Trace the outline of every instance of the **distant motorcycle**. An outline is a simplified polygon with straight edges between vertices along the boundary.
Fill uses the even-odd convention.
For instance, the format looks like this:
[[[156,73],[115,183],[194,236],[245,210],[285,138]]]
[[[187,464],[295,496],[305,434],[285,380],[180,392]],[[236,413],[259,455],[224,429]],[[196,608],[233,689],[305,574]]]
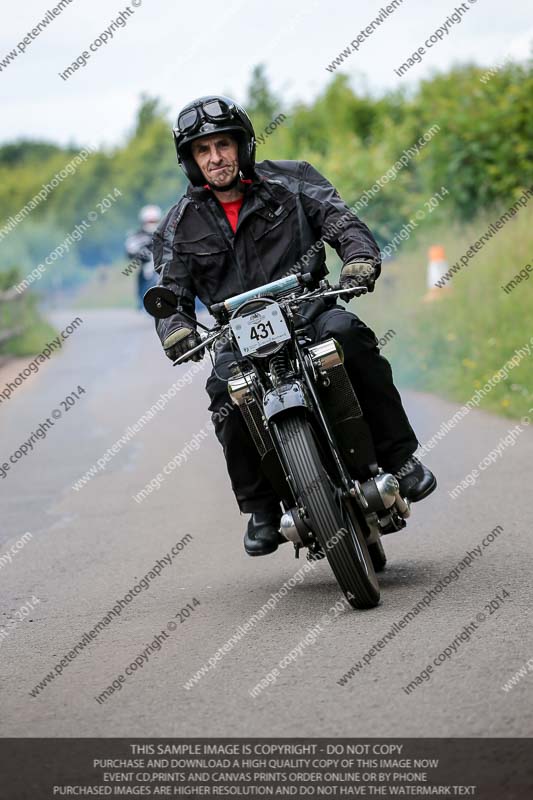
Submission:
[[[201,343],[173,362],[179,364],[198,351],[214,349],[221,338],[229,340],[237,358],[234,373],[228,383],[229,396],[242,413],[270,481],[280,497],[284,511],[279,532],[294,545],[296,558],[303,547],[308,548],[308,559],[327,558],[338,583],[351,605],[360,610],[378,605],[380,594],[376,573],[387,563],[380,536],[403,528],[410,513],[409,502],[400,496],[397,478],[379,468],[370,432],[343,363],[342,346],[333,338],[313,344],[305,329],[327,304],[334,304],[338,296],[355,296],[367,292],[363,287],[346,288],[332,287],[325,279],[313,290],[311,274],[290,275],[213,305],[210,310],[218,323],[208,331]],[[156,318],[166,318],[177,311],[177,296],[170,290],[159,286],[150,289],[144,297],[145,309]]]

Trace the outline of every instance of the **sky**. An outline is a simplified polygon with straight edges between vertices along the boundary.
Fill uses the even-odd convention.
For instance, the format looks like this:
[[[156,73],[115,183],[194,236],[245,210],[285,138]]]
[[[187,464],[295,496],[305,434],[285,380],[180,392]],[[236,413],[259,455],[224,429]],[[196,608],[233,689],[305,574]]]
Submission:
[[[533,37],[533,12],[523,0],[466,0],[462,3],[452,0],[395,0],[397,6],[370,35],[361,38],[356,52],[352,52],[333,74],[326,68],[392,0],[352,2],[348,0],[225,0],[130,0],[129,6],[119,0],[73,0],[33,38],[24,39],[60,0],[26,0],[5,5],[0,32],[0,144],[23,138],[40,138],[64,144],[111,146],[121,143],[132,129],[141,94],[160,97],[172,118],[187,101],[203,94],[224,93],[243,103],[253,66],[263,62],[273,88],[287,105],[296,100],[310,101],[323,90],[337,71],[348,75],[354,88],[365,88],[375,93],[404,86],[415,86],[420,79],[466,61],[489,67],[511,56],[524,60],[530,50]],[[422,46],[426,52],[401,77],[394,71]],[[66,81],[59,76],[85,51],[90,57]],[[89,46],[106,30],[110,40],[91,51]],[[431,48],[423,44],[441,26],[446,26]],[[462,7],[461,22],[448,22],[455,9]],[[18,56],[6,61],[6,56],[15,49]],[[122,14],[125,25],[112,24]]]

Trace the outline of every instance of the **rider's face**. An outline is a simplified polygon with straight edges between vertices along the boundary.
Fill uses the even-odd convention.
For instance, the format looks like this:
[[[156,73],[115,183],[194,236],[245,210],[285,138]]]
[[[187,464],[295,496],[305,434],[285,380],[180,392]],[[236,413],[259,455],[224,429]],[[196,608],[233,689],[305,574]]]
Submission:
[[[194,140],[191,147],[192,155],[207,182],[216,186],[225,187],[238,175],[238,145],[235,139],[229,134],[211,134]]]

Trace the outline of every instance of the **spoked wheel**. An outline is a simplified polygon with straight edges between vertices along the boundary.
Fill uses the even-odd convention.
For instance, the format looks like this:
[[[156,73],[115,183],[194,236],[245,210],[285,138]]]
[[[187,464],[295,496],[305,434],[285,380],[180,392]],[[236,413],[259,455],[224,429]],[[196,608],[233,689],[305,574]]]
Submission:
[[[351,506],[345,503],[324,468],[310,423],[304,416],[292,414],[272,421],[279,439],[293,483],[293,489],[299,504],[307,510],[310,528],[315,534],[327,557],[334,574],[343,592],[352,606],[358,609],[372,608],[378,604],[380,595],[379,587],[371,557],[357,518]]]

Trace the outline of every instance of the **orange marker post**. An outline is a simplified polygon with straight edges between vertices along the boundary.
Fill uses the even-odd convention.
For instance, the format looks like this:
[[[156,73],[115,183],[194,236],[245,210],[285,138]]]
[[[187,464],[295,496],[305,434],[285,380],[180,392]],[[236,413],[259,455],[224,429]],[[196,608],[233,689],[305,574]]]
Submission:
[[[448,285],[442,288],[435,285],[446,273],[449,267],[448,263],[446,259],[444,247],[441,245],[432,245],[428,250],[427,283],[427,291],[422,302],[432,302],[440,297],[447,296],[452,290],[452,286]]]

